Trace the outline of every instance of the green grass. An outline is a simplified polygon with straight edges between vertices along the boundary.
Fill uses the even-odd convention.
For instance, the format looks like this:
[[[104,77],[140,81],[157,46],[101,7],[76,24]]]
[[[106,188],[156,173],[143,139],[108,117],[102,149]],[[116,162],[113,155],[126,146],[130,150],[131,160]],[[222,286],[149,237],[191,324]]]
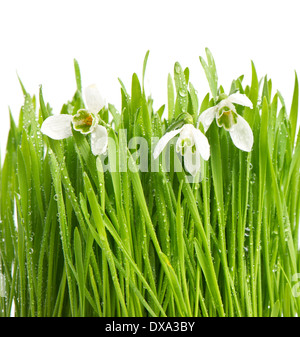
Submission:
[[[254,147],[250,153],[242,152],[234,146],[228,133],[214,122],[205,134],[210,142],[211,158],[202,164],[202,181],[186,184],[186,172],[165,172],[160,164],[157,172],[141,172],[135,149],[128,148],[128,140],[134,137],[144,137],[149,143],[149,168],[153,150],[152,137],[161,137],[175,120],[191,115],[195,124],[200,113],[216,103],[217,96],[225,91],[218,83],[215,61],[207,49],[207,63],[201,56],[199,66],[203,66],[212,94],[198,94],[189,80],[189,68],[182,69],[178,61],[174,66],[174,74],[169,74],[166,80],[167,104],[156,111],[144,88],[144,80],[149,52],[145,55],[141,83],[137,74],[133,74],[131,88],[127,90],[121,80],[121,112],[111,104],[100,112],[101,119],[110,125],[109,136],[115,140],[117,157],[113,156],[113,148],[109,146],[107,155],[110,166],[118,168],[122,159],[127,158],[130,170],[104,171],[103,167],[106,163],[92,154],[88,137],[73,130],[73,137],[63,140],[53,140],[40,133],[41,123],[54,112],[44,101],[41,87],[39,97],[31,96],[21,82],[25,99],[17,123],[10,114],[10,129],[0,174],[0,271],[5,279],[5,296],[0,297],[0,316],[10,316],[13,308],[15,316],[260,316],[294,316],[300,313],[300,298],[297,294],[300,266],[298,239],[300,211],[299,177],[300,159],[300,137],[297,129],[298,109],[298,80],[296,74],[291,108],[286,107],[280,92],[272,90],[272,81],[266,77],[259,78],[252,62],[252,83],[244,85],[242,76],[232,81],[230,93],[238,90],[248,96],[253,104],[253,109],[237,106],[237,112],[247,120],[254,133]],[[62,107],[61,113],[68,113],[84,107],[79,65],[74,61],[77,89],[73,98]],[[127,129],[127,140],[120,130]]]

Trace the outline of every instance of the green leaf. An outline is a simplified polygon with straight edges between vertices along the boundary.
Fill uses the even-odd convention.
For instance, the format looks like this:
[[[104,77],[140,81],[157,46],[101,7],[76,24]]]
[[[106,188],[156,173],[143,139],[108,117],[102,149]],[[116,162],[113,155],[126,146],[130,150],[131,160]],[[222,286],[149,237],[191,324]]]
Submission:
[[[253,61],[251,61],[252,74],[250,92],[249,91],[249,96],[254,108],[257,104],[257,102],[259,94],[259,84],[256,69]]]
[[[161,119],[162,117],[165,109],[165,105],[162,105],[157,111],[156,113],[158,114]]]
[[[218,92],[218,78],[214,59],[209,49],[207,48],[206,48],[207,64],[205,61],[201,56],[199,57],[201,64],[203,68],[209,84],[212,95],[215,101],[216,101],[217,96]]]
[[[299,91],[299,87],[297,74],[295,71],[295,79],[294,90],[291,108],[290,111],[289,119],[290,123],[290,142],[292,149],[294,148],[294,144],[296,135],[297,122],[298,116],[298,109]]]
[[[190,88],[189,95],[189,100],[191,104],[191,110],[190,112],[193,116],[194,114],[194,119],[197,119],[198,107],[198,99],[196,91],[192,83],[189,83],[189,90]],[[196,123],[196,120],[195,121]]]
[[[177,96],[176,95],[175,110],[175,118],[176,118],[182,113],[183,113],[187,112],[188,104],[188,93],[186,80],[185,75],[180,64],[177,61],[174,66],[174,78]]]
[[[118,299],[122,308],[123,315],[128,317],[128,312],[125,301],[123,292],[122,292],[114,260],[112,251],[109,244],[107,237],[103,219],[100,206],[98,202],[90,181],[86,173],[84,173],[83,178],[84,178],[85,190],[88,197],[93,216],[94,222],[99,235],[99,242],[107,259],[110,268],[111,274]]]
[[[77,89],[80,93],[82,92],[81,75],[79,65],[77,60],[75,59],[74,58],[74,63],[75,77],[76,81]]]
[[[168,121],[171,122],[174,118],[175,112],[174,95],[174,89],[173,82],[172,78],[170,74],[168,74],[168,111]]]
[[[132,110],[134,118],[135,118],[138,111],[141,107],[142,92],[141,89],[140,83],[138,77],[136,73],[134,73],[132,77],[131,97],[131,100]]]
[[[143,92],[144,94],[144,83],[146,68],[149,55],[150,51],[148,50],[145,55],[143,65],[142,80],[142,84]]]
[[[280,311],[280,300],[277,300],[272,309],[271,316],[272,317],[279,317]]]
[[[62,191],[60,167],[56,158],[53,152],[50,152],[50,156],[51,172],[53,180],[55,191],[55,198],[57,202],[57,206],[58,212],[61,237],[65,262],[66,274],[68,283],[69,291],[68,290],[72,314],[75,315],[76,311],[75,304],[75,298],[74,281],[72,275],[72,273],[75,269],[72,262],[73,253],[71,247],[69,232],[67,226],[67,222],[66,209]]]
[[[190,72],[188,67],[187,66],[184,70],[185,80],[186,83],[189,83],[189,80]]]
[[[212,296],[214,300],[214,304],[219,313],[222,315],[223,309],[223,305],[219,287],[215,276],[211,269],[207,266],[206,258],[205,253],[204,253],[198,240],[195,237],[194,242],[194,246],[196,254],[197,260],[198,260],[202,270],[207,283],[207,285]]]
[[[82,253],[82,245],[80,236],[77,226],[74,231],[74,246],[75,262],[77,274],[80,299],[81,316],[84,316],[85,309],[85,276],[83,264]]]
[[[113,105],[109,103],[108,105],[108,109],[111,114],[113,118],[113,122],[115,125],[116,132],[119,128],[121,119],[121,115],[118,112],[114,105]]]

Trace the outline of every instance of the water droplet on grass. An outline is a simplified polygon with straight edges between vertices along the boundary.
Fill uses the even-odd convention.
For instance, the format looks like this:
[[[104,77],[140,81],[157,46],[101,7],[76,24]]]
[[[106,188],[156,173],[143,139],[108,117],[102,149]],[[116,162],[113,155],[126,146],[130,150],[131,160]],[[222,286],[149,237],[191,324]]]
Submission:
[[[179,95],[182,97],[186,97],[187,95],[187,90],[184,88],[180,88],[179,91]]]

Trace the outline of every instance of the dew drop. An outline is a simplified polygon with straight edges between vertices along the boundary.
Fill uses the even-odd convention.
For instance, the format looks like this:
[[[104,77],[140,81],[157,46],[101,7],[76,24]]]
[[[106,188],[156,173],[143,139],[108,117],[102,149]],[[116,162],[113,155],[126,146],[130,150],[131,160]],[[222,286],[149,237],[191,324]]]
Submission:
[[[180,88],[179,91],[179,95],[182,97],[186,97],[187,93],[187,90],[184,88]]]

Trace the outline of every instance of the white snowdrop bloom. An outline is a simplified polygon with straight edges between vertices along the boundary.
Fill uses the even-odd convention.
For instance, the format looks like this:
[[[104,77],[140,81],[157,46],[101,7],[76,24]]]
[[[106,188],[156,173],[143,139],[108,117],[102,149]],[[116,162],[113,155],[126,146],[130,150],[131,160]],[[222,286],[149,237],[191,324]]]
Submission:
[[[252,103],[246,95],[238,93],[235,93],[223,99],[216,105],[202,112],[198,120],[198,124],[201,122],[204,128],[205,133],[215,118],[216,122],[219,127],[224,127],[225,130],[229,131],[232,140],[235,146],[240,149],[249,153],[252,149],[253,143],[253,133],[248,123],[244,118],[237,114],[234,104],[242,105],[248,107],[252,109],[253,107]]]
[[[188,172],[194,176],[200,169],[200,155],[204,160],[208,160],[210,155],[210,147],[208,141],[206,137],[200,130],[195,128],[192,124],[186,124],[179,129],[168,132],[159,140],[154,150],[153,156],[155,160],[160,154],[166,146],[169,141],[179,133],[179,137],[176,143],[176,152],[181,154],[184,158],[184,163],[186,168]]]
[[[83,134],[91,134],[91,150],[94,155],[99,155],[106,152],[108,143],[108,134],[106,128],[98,124],[99,121],[97,115],[99,111],[103,108],[105,104],[96,86],[94,85],[90,85],[85,90],[85,97],[87,109],[79,109],[75,115],[62,114],[48,117],[43,123],[41,128],[41,132],[51,138],[58,140],[67,138],[72,136],[72,127]]]

